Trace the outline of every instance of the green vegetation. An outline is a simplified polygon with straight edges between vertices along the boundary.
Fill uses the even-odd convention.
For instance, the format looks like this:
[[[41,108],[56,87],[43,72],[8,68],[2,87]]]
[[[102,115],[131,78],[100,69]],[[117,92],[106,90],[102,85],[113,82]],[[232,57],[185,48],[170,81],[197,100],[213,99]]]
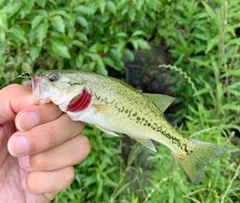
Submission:
[[[50,1],[42,0],[9,1],[5,0],[0,0],[0,85],[25,71],[33,72],[51,69],[80,69],[107,74],[106,65],[119,71],[124,71],[123,56],[133,61],[134,57],[132,50],[140,49],[150,50],[149,42],[157,45],[164,44],[169,47],[169,54],[173,62],[156,68],[170,71],[164,76],[171,85],[171,93],[176,97],[175,105],[180,105],[180,109],[172,116],[176,127],[182,134],[201,140],[217,143],[224,146],[228,149],[222,158],[206,167],[205,176],[201,184],[195,185],[188,180],[182,169],[166,147],[157,145],[157,153],[151,152],[133,141],[132,149],[127,161],[124,161],[121,155],[124,144],[121,138],[110,137],[92,126],[87,126],[84,132],[91,140],[92,150],[88,158],[75,167],[76,174],[75,179],[71,187],[57,196],[53,202],[139,203],[174,202],[180,203],[201,202],[211,203],[240,202],[240,166],[239,151],[240,141],[239,137],[240,127],[239,113],[240,109],[239,101],[240,93],[240,55],[239,51],[240,41],[235,31],[240,25],[240,5],[238,0],[197,1],[189,0],[178,1],[174,0],[101,0],[97,1],[87,0]]]

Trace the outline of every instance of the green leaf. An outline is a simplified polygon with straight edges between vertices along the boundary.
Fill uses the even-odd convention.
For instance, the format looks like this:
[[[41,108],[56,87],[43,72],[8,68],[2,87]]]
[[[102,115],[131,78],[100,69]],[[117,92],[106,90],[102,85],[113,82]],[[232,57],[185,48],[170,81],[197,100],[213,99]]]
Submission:
[[[0,28],[0,42],[4,42],[6,38],[5,33],[5,31],[4,30]]]
[[[89,15],[93,15],[95,13],[95,9],[90,7],[84,6],[80,5],[82,6],[78,6],[75,11],[79,12],[83,14]]]
[[[36,31],[38,34],[38,38],[41,45],[43,41],[46,37],[49,25],[47,24],[49,23],[44,22],[42,23],[37,27]]]
[[[96,63],[100,63],[102,60],[102,58],[98,55],[100,54],[94,53],[86,53],[86,56],[89,56],[92,60],[98,62]]]
[[[124,51],[124,55],[131,61],[135,60],[134,59],[134,55],[132,51],[128,49],[125,49]]]
[[[147,41],[146,41],[142,39],[138,39],[136,40],[138,45],[141,49],[143,49],[150,50],[151,48]]]
[[[144,32],[140,30],[137,30],[133,32],[132,37],[137,36],[143,35],[142,36],[146,34]]]
[[[104,0],[99,0],[95,2],[99,5],[98,6],[100,9],[101,14],[103,14],[105,10],[106,5],[106,1]]]
[[[22,6],[21,7],[20,11],[19,12],[22,20],[27,14],[29,14],[30,13],[32,8],[33,8],[34,4],[34,0],[26,0]]]
[[[27,72],[32,72],[33,70],[31,64],[27,63],[29,62],[24,62],[22,65],[22,71]]]
[[[39,6],[43,8],[44,6],[45,8],[46,0],[35,0],[35,1]]]
[[[62,42],[58,41],[54,41],[53,43],[52,41],[52,45],[51,47],[53,52],[60,56],[67,58],[70,58],[69,50],[67,46]]]
[[[14,41],[23,43],[27,43],[27,38],[26,40],[24,31],[18,26],[16,25],[12,27],[11,28],[8,33],[8,37],[9,37],[14,40]]]
[[[223,105],[223,109],[226,110],[240,111],[240,105],[237,103],[231,102],[233,103]]]
[[[103,60],[103,62],[107,65],[116,69],[115,63],[114,62],[111,58],[107,57],[104,57]]]
[[[106,4],[107,9],[114,14],[116,14],[116,8],[115,4],[111,1],[107,1]]]
[[[106,68],[102,62],[101,64],[97,64],[96,69],[97,67],[97,72],[103,75],[108,75],[108,72]]]
[[[215,13],[209,5],[203,1],[202,2],[202,3],[204,6],[209,16],[213,19],[215,19],[216,14]]]
[[[131,22],[134,21],[134,20],[136,16],[136,12],[135,8],[133,8],[131,7],[128,12],[130,19]]]
[[[32,60],[34,60],[38,57],[41,50],[41,46],[36,45],[32,45],[30,49],[30,52],[29,53]]]
[[[80,32],[76,34],[81,41],[86,41],[84,42],[88,41],[88,40],[87,36],[83,33],[80,33]]]
[[[58,31],[62,33],[65,33],[65,26],[63,18],[59,15],[54,16],[51,20],[52,26]]]
[[[207,53],[213,49],[214,47],[218,45],[219,41],[219,35],[216,35],[214,38],[210,39],[210,40],[207,45],[207,49],[205,53]]]
[[[131,39],[131,43],[135,50],[139,49],[138,48],[138,44],[137,41],[133,39],[132,41]]]
[[[81,48],[85,46],[84,45],[83,42],[82,42],[78,40],[73,40],[72,43],[72,45],[76,46]]]
[[[119,33],[118,34],[117,32],[116,37],[121,38],[127,38],[128,36],[126,33],[122,32]]]
[[[86,19],[84,17],[80,16],[77,17],[77,22],[81,25],[86,28],[88,27],[88,23]]]
[[[84,55],[80,53],[80,55],[79,53],[77,57],[76,58],[76,64],[78,68],[81,68],[83,64],[83,62],[85,58],[85,56]]]
[[[8,2],[10,3],[7,3],[5,7],[4,6],[2,10],[1,8],[1,13],[5,13],[9,16],[7,17],[10,17],[14,15],[18,12],[22,5],[22,3],[17,1],[13,1],[12,3]]]
[[[8,29],[8,19],[6,14],[0,12],[0,28],[7,29]]]
[[[39,24],[44,17],[45,16],[39,15],[37,16],[33,19],[33,20],[31,24],[32,29],[35,29]]]

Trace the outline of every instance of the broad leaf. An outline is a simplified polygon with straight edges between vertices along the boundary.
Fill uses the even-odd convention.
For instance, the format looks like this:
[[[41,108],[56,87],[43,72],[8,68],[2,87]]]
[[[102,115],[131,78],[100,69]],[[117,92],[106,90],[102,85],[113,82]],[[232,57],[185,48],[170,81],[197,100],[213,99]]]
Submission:
[[[14,26],[9,30],[8,35],[11,39],[12,39],[17,42],[26,43],[27,43],[27,39],[26,39],[24,31],[18,26]]]
[[[108,10],[114,14],[116,13],[116,8],[115,4],[111,1],[107,1],[106,4]]]
[[[143,49],[150,50],[151,48],[149,44],[147,43],[148,42],[142,39],[138,39],[136,40],[138,45],[141,49]]]
[[[87,28],[88,27],[88,23],[86,19],[84,17],[80,16],[77,17],[77,22],[83,26],[83,27]]]
[[[49,23],[44,22],[42,23],[37,27],[36,32],[39,33],[38,36],[39,42],[42,44],[43,41],[46,37],[49,25],[47,24]]]
[[[37,16],[33,19],[31,26],[32,26],[32,29],[35,29],[39,24],[44,17],[45,16],[39,15]]]
[[[62,42],[58,41],[54,41],[53,43],[52,41],[52,45],[51,47],[53,52],[60,56],[67,58],[70,58],[69,50],[67,46]]]
[[[65,26],[63,18],[59,15],[54,16],[51,20],[51,22],[54,28],[58,31],[62,33],[65,33]]]
[[[32,45],[29,52],[31,59],[34,60],[38,57],[41,50],[41,46],[36,45]]]

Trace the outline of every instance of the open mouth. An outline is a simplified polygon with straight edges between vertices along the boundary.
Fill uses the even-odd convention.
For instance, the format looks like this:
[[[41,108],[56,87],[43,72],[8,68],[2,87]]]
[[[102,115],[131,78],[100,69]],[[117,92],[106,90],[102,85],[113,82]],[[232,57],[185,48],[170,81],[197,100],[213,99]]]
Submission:
[[[32,88],[34,100],[37,102],[35,103],[41,104],[45,103],[44,100],[46,99],[42,98],[43,94],[43,93],[46,89],[46,85],[43,83],[42,83],[41,79],[41,75],[34,75],[34,77],[33,75],[31,79],[32,81]]]
[[[41,89],[39,83],[41,82],[39,81],[40,79],[38,75],[34,75],[31,79],[32,79],[32,84],[33,96],[36,97],[40,97],[41,93]]]

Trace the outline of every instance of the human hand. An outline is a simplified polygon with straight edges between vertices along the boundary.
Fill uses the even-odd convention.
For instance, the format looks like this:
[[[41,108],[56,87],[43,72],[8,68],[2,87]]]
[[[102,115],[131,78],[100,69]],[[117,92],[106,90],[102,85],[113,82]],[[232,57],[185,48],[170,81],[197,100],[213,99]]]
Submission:
[[[88,154],[90,150],[89,140],[84,136],[80,134],[84,127],[84,123],[71,121],[67,115],[62,113],[57,106],[51,103],[40,106],[34,105],[31,89],[18,85],[10,85],[0,91],[0,198],[1,202],[31,202],[48,202],[53,199],[58,192],[67,188],[72,182],[74,175],[73,165],[82,161]]]

